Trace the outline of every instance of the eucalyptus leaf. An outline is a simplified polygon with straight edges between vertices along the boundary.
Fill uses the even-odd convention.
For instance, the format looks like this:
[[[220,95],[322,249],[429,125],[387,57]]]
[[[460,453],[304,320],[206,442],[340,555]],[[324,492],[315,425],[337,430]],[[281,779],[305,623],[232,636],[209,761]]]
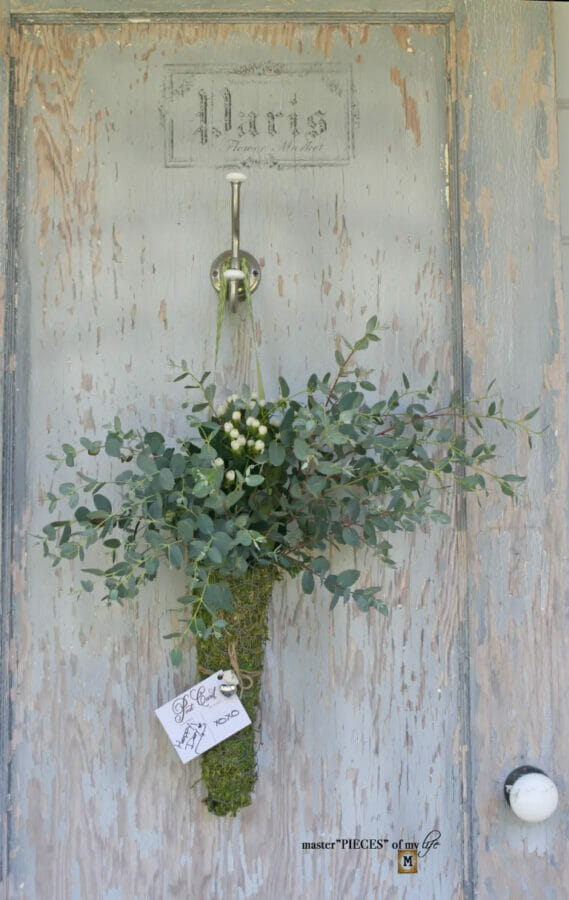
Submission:
[[[312,594],[314,587],[314,577],[311,571],[307,569],[303,572],[302,577],[302,588],[305,594]]]
[[[116,435],[112,434],[108,434],[105,443],[105,451],[108,456],[120,458],[121,450],[123,443],[122,439]]]
[[[340,586],[344,588],[351,587],[358,579],[360,575],[360,571],[353,569],[348,569],[350,570],[345,570],[339,573],[337,577],[337,581]]]
[[[177,524],[177,535],[180,540],[187,544],[193,539],[195,532],[195,525],[192,519],[188,518],[183,518]]]
[[[146,474],[153,475],[157,470],[157,466],[153,458],[147,454],[141,452],[136,459],[136,463],[141,470]]]
[[[178,666],[182,664],[183,658],[183,654],[180,648],[176,647],[170,651],[170,659],[173,666]]]
[[[191,491],[193,495],[196,499],[203,499],[209,495],[211,491],[210,485],[207,481],[201,480],[192,486]]]
[[[248,474],[245,479],[246,484],[251,487],[257,487],[261,485],[265,480],[263,476],[259,474]]]
[[[93,496],[93,501],[96,509],[102,511],[110,513],[112,512],[112,507],[111,503],[105,495],[98,493]]]
[[[298,460],[303,461],[308,457],[309,452],[309,448],[308,444],[305,439],[299,438],[295,438],[293,445],[293,451],[295,455]]]
[[[166,491],[170,491],[174,488],[175,482],[174,476],[172,472],[169,468],[163,468],[159,470],[158,476],[161,488]]]
[[[283,377],[279,377],[279,381],[281,396],[286,399],[290,394],[290,390],[287,382]]]
[[[272,441],[269,445],[268,449],[269,461],[271,465],[276,467],[280,466],[284,463],[286,456],[286,451],[282,444],[276,441]]]
[[[183,551],[179,544],[170,544],[168,548],[169,561],[172,566],[179,569],[182,565],[183,561]]]

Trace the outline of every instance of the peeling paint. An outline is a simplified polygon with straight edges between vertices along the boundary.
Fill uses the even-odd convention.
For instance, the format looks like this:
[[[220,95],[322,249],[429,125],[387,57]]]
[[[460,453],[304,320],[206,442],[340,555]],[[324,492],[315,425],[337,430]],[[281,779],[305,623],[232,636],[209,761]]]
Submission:
[[[13,820],[20,836],[33,815],[28,834],[41,865],[29,863],[25,887],[40,894],[48,879],[65,893],[70,858],[78,860],[73,891],[82,896],[108,894],[112,871],[130,896],[184,894],[195,858],[216,860],[212,871],[200,872],[199,893],[238,879],[243,898],[280,891],[283,868],[267,866],[267,844],[282,846],[286,872],[299,896],[310,882],[328,890],[331,874],[315,856],[296,866],[298,833],[336,833],[339,823],[352,823],[380,797],[382,821],[394,821],[417,788],[396,748],[404,747],[425,766],[425,784],[440,786],[435,799],[414,804],[415,814],[439,822],[450,773],[457,782],[463,758],[462,801],[468,803],[467,753],[478,752],[477,789],[481,827],[480,865],[495,896],[506,896],[513,866],[502,876],[504,855],[518,862],[495,792],[496,773],[488,764],[500,749],[500,727],[514,732],[507,747],[521,746],[522,731],[511,715],[519,696],[507,691],[545,683],[543,703],[561,708],[562,667],[551,611],[564,592],[566,465],[562,454],[550,471],[556,488],[537,501],[540,473],[532,472],[532,496],[521,508],[509,508],[485,534],[478,510],[469,511],[470,534],[447,533],[432,555],[418,536],[405,545],[406,567],[384,586],[392,610],[388,627],[347,610],[331,620],[320,603],[303,604],[295,584],[278,586],[275,597],[262,729],[261,774],[255,804],[224,836],[225,854],[219,855],[194,783],[197,773],[180,770],[167,754],[144,714],[134,716],[124,698],[136,697],[139,705],[172,695],[173,675],[165,670],[156,611],[170,600],[152,592],[132,609],[97,621],[97,608],[72,606],[68,581],[54,576],[50,613],[60,626],[40,622],[32,629],[31,598],[23,596],[16,671],[20,690],[33,684],[35,705],[18,703],[14,759],[24,773],[32,714],[47,683],[51,687],[49,715],[35,719],[44,747],[67,746],[73,759],[63,781],[49,750],[30,750],[31,773]],[[131,249],[131,226],[98,217],[97,145],[110,124],[106,110],[80,111],[76,102],[86,60],[103,39],[138,54],[146,65],[170,42],[182,53],[210,44],[230,56],[248,26],[129,26],[107,29],[27,30],[17,65],[18,101],[24,111],[32,95],[45,103],[23,141],[35,141],[37,194],[29,208],[41,240],[29,269],[37,268],[37,308],[46,325],[40,343],[66,355],[76,333],[75,290],[92,296],[91,318],[72,378],[81,388],[74,413],[84,429],[96,431],[101,416],[117,403],[125,385],[134,390],[138,362],[133,348],[144,340],[159,360],[182,327],[192,342],[198,306],[181,325],[174,277],[156,264],[156,246]],[[268,346],[269,370],[279,364],[274,342],[317,333],[301,366],[315,368],[322,335],[334,335],[375,303],[393,325],[394,361],[409,359],[421,373],[450,358],[449,340],[434,343],[451,289],[442,254],[427,250],[425,238],[412,247],[412,287],[397,310],[385,300],[391,262],[347,209],[351,173],[347,170],[318,201],[318,239],[332,249],[325,265],[318,255],[318,241],[299,243],[295,253],[283,254],[278,277],[264,268],[264,292],[271,282],[286,304],[256,306],[255,340]],[[502,337],[513,300],[501,292],[511,284],[524,310],[526,252],[503,237],[504,210],[494,173],[469,164],[460,174],[464,261],[473,248],[471,228],[480,219],[486,249],[463,274],[464,336],[474,384],[484,389],[491,346]],[[492,111],[511,115],[511,85],[484,44],[490,78],[480,88],[480,35],[471,43],[469,21],[459,31],[461,150],[472,155],[485,137],[480,128]],[[471,615],[484,638],[474,655],[474,690],[479,692],[488,713],[471,748],[464,745],[456,719],[456,640],[465,592],[463,563],[467,553],[474,599]],[[358,26],[310,29],[289,23],[248,28],[265,48],[334,59],[338,49],[370,43],[365,62],[371,61],[374,30]],[[555,217],[555,156],[551,89],[531,60],[526,75],[519,127],[540,105],[545,113],[535,172],[547,221]],[[238,384],[250,378],[252,359],[247,318],[239,314],[224,333],[228,362],[219,374],[220,382]],[[551,340],[539,376],[550,395],[556,424],[565,435],[565,355]],[[369,854],[344,860],[343,879],[360,896],[389,896]],[[149,295],[159,282],[159,295],[141,296],[132,282],[119,311],[105,319],[114,299],[99,288],[127,268],[130,249]],[[421,29],[386,26],[396,61],[406,52],[410,66],[421,57]],[[422,144],[417,102],[406,94],[409,75],[402,65],[390,70],[403,100],[406,128]],[[136,417],[144,405],[175,434],[172,399],[156,392],[151,399],[136,397],[126,414]],[[338,685],[318,708],[306,698],[306,666],[298,666],[299,649],[305,659],[324,660],[324,669],[314,665],[315,686]],[[432,896],[460,896],[460,864],[449,857],[448,870],[433,880]],[[535,748],[544,732],[538,704],[532,705],[523,724]],[[547,311],[557,340],[564,341],[560,286]],[[552,870],[546,849],[520,850],[541,877]],[[546,527],[522,532],[521,515],[538,515],[544,502]],[[173,853],[179,867],[166,876],[155,867],[160,853]],[[512,23],[512,46],[522,59],[526,25]],[[354,282],[373,266],[379,271],[369,295]],[[396,365],[387,360],[379,375],[383,389],[392,388]],[[65,408],[62,417],[47,416],[54,439],[68,428]],[[126,733],[148,751],[143,763],[125,747]],[[380,239],[401,248],[405,229],[399,225]],[[90,361],[110,368],[102,393]],[[435,161],[436,186],[448,181],[449,164]],[[274,807],[275,796],[286,811],[277,821],[258,813]],[[210,352],[211,336],[200,330],[197,358]],[[269,217],[258,204],[259,228],[271,240]],[[108,855],[104,871],[91,851],[98,840]],[[293,307],[297,283],[315,298]],[[473,100],[488,107],[470,131]],[[419,321],[417,341],[407,345],[410,315]],[[184,805],[159,803],[165,784],[169,797],[184,796]],[[363,717],[363,738],[350,711],[354,702]],[[424,153],[433,113],[424,109]],[[393,140],[389,165],[397,172],[398,148]],[[87,272],[78,265],[77,247],[86,250]],[[307,268],[314,256],[314,285],[305,283]],[[527,674],[516,680],[518,660],[527,660]],[[334,780],[338,803],[330,805],[329,780]],[[492,655],[508,657],[500,670],[492,666]],[[100,675],[87,686],[80,682],[86,671]],[[355,750],[336,759],[329,747]],[[512,371],[505,355],[496,374]],[[435,136],[441,149],[453,134]],[[371,230],[376,227],[375,210],[369,201]],[[262,248],[270,261],[277,255],[272,246]],[[52,282],[43,278],[42,266],[50,266]],[[295,755],[282,735],[294,736]],[[24,569],[14,573],[22,592]],[[547,338],[546,327],[536,335],[536,344]],[[384,770],[395,759],[393,780]],[[170,835],[167,852],[159,835]],[[434,720],[442,733],[432,740]],[[280,200],[269,215],[282,214]]]
[[[506,111],[506,99],[504,93],[503,82],[503,78],[496,78],[490,86],[489,91],[492,104],[497,111]]]
[[[463,173],[461,208],[464,223],[465,201],[474,202],[478,213],[463,231],[463,301],[465,346],[474,393],[495,376],[512,404],[542,405],[544,420],[556,422],[560,435],[566,435],[566,366],[557,341],[564,334],[563,305],[560,301],[557,228],[555,110],[552,77],[552,49],[544,22],[549,14],[545,4],[527,4],[527,17],[514,16],[514,3],[505,3],[482,20],[472,4],[463,22],[471,38],[467,53],[462,47],[461,123],[469,138],[461,140]],[[496,793],[496,780],[508,774],[503,759],[537,759],[555,771],[566,770],[568,736],[558,689],[568,638],[558,629],[566,581],[566,516],[561,507],[567,488],[566,439],[543,446],[539,438],[531,455],[523,437],[511,463],[530,473],[522,505],[483,510],[468,506],[471,569],[473,737],[474,805],[474,860],[478,889],[493,897],[564,892],[566,837],[553,821],[547,825],[547,839],[516,824]],[[483,129],[500,114],[499,131],[487,136]],[[490,27],[495,33],[493,46],[489,39]]]
[[[469,145],[470,135],[470,121],[472,100],[472,96],[468,91],[472,58],[471,43],[470,32],[466,21],[457,32],[457,58],[460,71],[460,102],[462,113],[462,125],[460,139],[460,151],[464,152]]]
[[[528,50],[525,64],[521,70],[516,108],[514,119],[514,128],[521,134],[521,120],[524,112],[536,106],[543,88],[539,77],[544,56],[544,41],[541,35],[537,43],[537,47]]]
[[[401,49],[412,54],[416,53],[411,40],[411,26],[407,25],[393,25],[392,28],[393,33]]]
[[[370,26],[366,24],[361,25],[322,25],[315,28],[312,44],[315,49],[323,54],[326,59],[330,59],[333,53],[334,42],[336,38],[341,39],[350,49],[357,44],[364,45],[369,41]]]
[[[406,130],[411,130],[414,136],[417,147],[421,145],[421,136],[417,102],[415,98],[409,96],[407,92],[406,79],[402,77],[398,67],[392,67],[390,73],[391,81],[400,88],[405,117],[405,126]]]
[[[520,271],[516,256],[512,253],[508,251],[506,259],[506,266],[508,277],[511,283],[517,283],[520,275]]]
[[[436,572],[445,572],[454,551],[451,535],[434,536],[438,552],[427,564],[417,542],[410,551],[411,569],[392,581],[384,575],[386,594],[403,609],[399,635],[404,639],[406,656],[400,668],[403,651],[397,643],[385,652],[381,637],[386,629],[384,622],[370,622],[347,611],[341,619],[330,621],[326,603],[303,604],[293,583],[285,588],[282,605],[276,597],[274,627],[279,636],[269,649],[274,661],[268,667],[262,769],[255,809],[243,812],[246,818],[234,829],[225,842],[228,854],[233,854],[244,896],[254,896],[268,884],[266,875],[250,875],[251,867],[264,866],[264,846],[269,840],[264,826],[261,840],[255,839],[255,821],[266,821],[261,809],[274,802],[274,784],[289,784],[289,777],[282,778],[281,755],[294,781],[292,757],[283,749],[281,734],[288,715],[291,731],[302,744],[303,790],[288,795],[287,804],[295,807],[275,823],[275,830],[286,828],[290,854],[296,852],[289,823],[295,822],[294,831],[313,830],[314,794],[319,795],[320,827],[337,830],[337,809],[329,807],[327,785],[338,771],[342,803],[341,818],[345,824],[355,820],[362,803],[371,804],[379,792],[379,770],[364,784],[363,779],[343,785],[347,771],[362,771],[362,745],[358,738],[358,760],[335,758],[334,747],[355,741],[354,723],[337,702],[324,714],[331,752],[310,753],[309,747],[318,747],[325,720],[312,707],[291,705],[290,695],[303,696],[300,683],[304,668],[298,666],[299,647],[303,657],[326,661],[330,649],[330,676],[345,686],[347,670],[352,680],[347,696],[373,718],[373,727],[365,729],[372,737],[374,760],[381,751],[387,721],[403,724],[401,739],[415,758],[421,757],[423,740],[432,727],[431,710],[454,721],[457,714],[456,703],[443,710],[432,701],[436,689],[426,673],[434,658],[438,683],[454,684],[453,603],[452,579],[445,578],[442,590],[446,599],[435,598]],[[66,873],[70,856],[80,860],[82,893],[102,894],[109,889],[109,874],[98,869],[81,844],[85,832],[108,843],[106,835],[119,827],[123,843],[109,864],[109,871],[121,873],[121,883],[131,896],[142,895],[152,883],[157,894],[183,892],[187,887],[187,863],[181,864],[175,835],[183,834],[183,842],[192,858],[211,858],[206,849],[211,833],[197,790],[189,791],[189,784],[196,780],[196,773],[178,770],[151,732],[143,714],[139,723],[125,707],[126,685],[129,697],[146,698],[159,692],[168,695],[168,686],[161,683],[171,676],[164,674],[163,648],[155,638],[160,629],[155,610],[170,604],[172,599],[152,597],[152,610],[140,613],[137,605],[135,622],[115,618],[110,626],[105,618],[93,624],[89,606],[67,606],[67,581],[63,577],[58,591],[51,591],[53,614],[70,624],[63,639],[48,628],[41,636],[43,644],[38,648],[39,634],[31,629],[21,645],[20,665],[27,670],[26,661],[35,652],[45,665],[42,677],[53,682],[50,660],[73,697],[72,729],[69,720],[54,713],[52,721],[72,735],[74,758],[68,781],[74,804],[68,821],[89,821],[89,829],[76,828],[65,843],[56,846],[57,866],[52,857],[42,869],[43,877],[53,864],[61,873]],[[176,283],[180,276],[168,268],[160,258],[158,232],[145,228],[141,236],[137,217],[129,221],[129,205],[115,209],[107,197],[107,207],[95,210],[95,204],[100,202],[107,173],[101,168],[93,170],[100,192],[94,197],[87,188],[79,192],[75,187],[78,170],[84,179],[87,163],[95,166],[96,152],[85,143],[80,154],[74,149],[61,174],[62,188],[58,188],[57,203],[65,197],[69,207],[70,259],[61,251],[51,271],[51,280],[43,281],[43,264],[34,256],[34,275],[45,286],[41,304],[47,326],[41,345],[50,348],[57,345],[66,354],[77,333],[90,344],[77,348],[80,363],[73,377],[82,388],[73,399],[73,423],[84,431],[100,427],[99,418],[123,403],[125,420],[137,420],[144,405],[158,428],[175,436],[176,417],[171,414],[172,400],[153,390],[130,402],[140,376],[140,348],[152,349],[152,358],[159,361],[182,334],[183,353],[194,354],[194,359],[210,359],[212,338],[204,323],[215,321],[206,317],[215,306],[212,297],[204,303],[196,302],[188,309],[185,288]],[[255,338],[261,350],[271,341],[266,359],[271,374],[280,363],[280,345],[293,337],[293,369],[310,366],[309,371],[325,361],[326,349],[322,335],[334,338],[340,329],[375,310],[375,272],[371,278],[374,296],[369,296],[354,283],[362,253],[370,255],[361,266],[367,271],[382,268],[376,278],[393,281],[393,265],[360,223],[354,223],[353,209],[357,212],[371,200],[348,169],[341,179],[333,180],[333,193],[323,189],[322,172],[315,180],[319,226],[295,219],[296,207],[277,190],[268,214],[265,210],[265,196],[256,208],[256,225],[266,244],[262,248],[271,264],[264,267],[264,296],[269,295],[271,278],[275,295],[287,300],[277,305],[255,301]],[[235,318],[225,323],[221,358],[228,361],[217,375],[221,385],[249,382],[253,363],[248,320],[240,309]],[[410,348],[403,345],[409,330],[409,316],[414,314],[412,307],[393,314],[396,305],[390,299],[389,314],[403,337],[400,357],[415,363],[420,372],[432,366],[437,355],[429,345],[429,336],[436,323],[444,330],[443,316],[448,315],[449,292],[432,304],[437,311],[425,316],[422,338]],[[387,49],[397,59],[398,49],[390,28],[365,30],[358,27],[329,36],[319,32],[320,46],[313,50],[310,39],[316,30],[303,30],[305,53],[320,62],[322,53],[352,46],[355,57],[359,44],[369,43],[366,66],[378,46],[378,32],[385,36]],[[66,130],[76,139],[83,129],[87,106],[76,102],[74,93],[69,100],[67,127],[55,130],[48,108],[39,116],[42,132],[51,137],[54,147],[40,168],[42,173],[53,173],[55,150],[66,145]],[[123,55],[144,52],[148,58],[138,65],[156,64],[156,54],[164,52],[164,45],[148,32],[143,39],[109,27],[106,54],[111,46]],[[48,217],[43,246],[45,264],[50,264],[57,247],[65,246],[66,234],[59,231],[47,187],[32,215],[41,223],[44,206]],[[424,270],[424,294],[431,299],[445,287],[441,282],[441,266],[446,266],[446,247],[429,248],[425,239],[423,251],[419,240],[413,253],[427,255],[429,261]],[[406,724],[396,702],[392,709],[378,703],[376,685],[380,674],[371,678],[365,674],[371,667],[399,686],[412,716]],[[380,870],[374,861],[373,867],[353,869],[350,862],[350,884],[362,893],[382,894]],[[155,858],[174,853],[180,866],[180,888],[156,882]],[[30,852],[42,858],[54,822],[42,812],[49,801],[49,789],[44,783],[39,801],[43,816],[32,836],[39,842]],[[95,137],[101,143],[114,137],[124,123],[117,118],[114,104],[101,104],[102,112]],[[443,739],[438,736],[430,751],[434,785],[444,783],[440,760],[453,755]],[[181,818],[172,829],[173,806],[157,801],[159,784],[167,784],[169,796],[183,793],[187,800]],[[409,789],[399,758],[394,760],[398,775],[387,795],[394,819],[401,791],[407,797]],[[235,878],[223,855],[207,878],[219,885]],[[446,122],[446,84],[444,80],[440,91],[432,90],[432,103],[439,113],[438,122]],[[123,735],[129,734],[127,747],[143,745],[157,765],[129,757]],[[81,690],[82,673],[105,666],[110,658],[110,669]],[[74,292],[82,287],[84,250],[89,249],[91,270],[80,301]],[[174,184],[181,173],[161,171],[156,177],[166,182],[176,205]],[[41,88],[31,78],[25,106],[37,104]],[[436,186],[428,185],[435,205],[442,204],[439,188],[443,180],[436,169]],[[59,738],[48,721],[41,720],[42,734],[56,745]],[[331,249],[323,259],[318,239],[305,240],[312,227],[319,227],[319,240]],[[365,160],[369,170],[365,182],[372,185],[377,161],[373,153]],[[69,427],[64,417],[55,419],[53,439]],[[306,273],[307,258],[314,271],[314,300],[309,300],[310,278]],[[440,633],[433,635],[434,603],[442,605],[438,621]],[[310,343],[305,363],[296,345],[303,337]],[[117,195],[128,174],[111,172],[115,178]],[[327,775],[307,773],[314,758]],[[79,323],[78,310],[86,311],[85,297],[89,297],[87,323]],[[448,865],[456,874],[452,880],[460,879],[460,868],[454,856]],[[420,814],[428,821],[441,810],[437,802],[436,813],[433,807]],[[124,858],[136,844],[136,867]],[[420,54],[409,54],[409,65],[421,67]],[[235,31],[220,48],[224,53],[235,42]],[[376,578],[370,563],[364,576],[369,584]],[[411,625],[411,616],[422,621],[416,636]],[[97,115],[96,92],[87,115]],[[173,842],[165,851],[163,835],[174,835]],[[86,53],[80,78],[87,78],[88,57]],[[398,147],[393,140],[393,165],[398,166]],[[144,868],[147,856],[154,864],[154,875]],[[449,878],[446,873],[434,876],[438,886]],[[276,719],[271,697],[280,696]],[[90,757],[87,748],[97,740],[97,752]],[[98,704],[93,696],[99,686],[104,694]],[[41,759],[34,763],[32,779],[43,764]],[[301,875],[295,865],[295,885],[300,888]],[[97,311],[91,309],[91,293],[96,294]],[[259,174],[269,185],[273,172]],[[108,786],[107,792],[96,791],[98,782]],[[382,376],[394,375],[388,363]],[[279,235],[283,235],[286,253],[282,253]],[[440,137],[442,147],[447,137],[443,127]],[[54,328],[59,315],[65,327]],[[290,672],[286,684],[281,677],[284,671]],[[61,810],[55,810],[56,821],[61,822]],[[29,805],[22,815],[22,825],[29,812]],[[188,252],[185,234],[182,253]],[[136,87],[137,77],[126,82]],[[119,33],[120,45],[112,43]],[[373,210],[374,228],[378,212]],[[192,243],[200,246],[197,234]],[[29,600],[38,601],[36,592]],[[30,608],[22,607],[24,617]],[[275,275],[275,257],[279,267]],[[282,172],[283,181],[290,173]],[[296,45],[289,52],[298,53]],[[316,717],[315,734],[311,734]],[[337,737],[330,732],[338,728]],[[130,330],[136,327],[136,337]],[[154,47],[150,55],[150,41]]]
[[[476,202],[476,208],[482,218],[485,240],[485,246],[488,247],[490,242],[490,230],[492,221],[494,204],[494,199],[492,191],[488,188],[484,187]]]

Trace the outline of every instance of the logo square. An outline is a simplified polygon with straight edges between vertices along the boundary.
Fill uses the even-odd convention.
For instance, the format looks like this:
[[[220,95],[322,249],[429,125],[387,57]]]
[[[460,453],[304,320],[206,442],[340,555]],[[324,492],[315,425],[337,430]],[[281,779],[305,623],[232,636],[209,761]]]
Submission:
[[[416,874],[418,870],[418,853],[417,849],[398,849],[398,874]]]

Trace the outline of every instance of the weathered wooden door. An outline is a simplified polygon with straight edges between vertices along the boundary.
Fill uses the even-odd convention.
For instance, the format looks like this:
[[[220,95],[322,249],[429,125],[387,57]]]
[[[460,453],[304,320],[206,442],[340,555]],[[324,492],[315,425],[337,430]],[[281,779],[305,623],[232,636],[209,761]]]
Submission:
[[[532,896],[540,883],[553,892],[564,882],[556,866],[534,865],[563,838],[556,822],[526,833],[501,806],[500,785],[509,770],[525,760],[561,772],[550,717],[560,712],[552,672],[567,670],[551,628],[552,606],[564,589],[562,516],[552,525],[566,468],[553,431],[529,461],[524,447],[507,445],[508,469],[518,460],[531,474],[527,503],[516,512],[494,500],[487,515],[462,508],[454,527],[397,542],[398,573],[383,577],[389,619],[340,608],[330,615],[325,592],[306,599],[296,581],[278,588],[274,596],[259,736],[259,781],[253,805],[233,820],[216,820],[203,808],[197,764],[181,767],[152,711],[196,677],[191,659],[173,672],[163,640],[180,581],[166,575],[132,607],[110,609],[76,593],[80,568],[50,570],[36,538],[48,516],[44,497],[56,479],[45,455],[84,433],[95,438],[116,413],[126,425],[151,424],[174,439],[185,428],[181,389],[169,381],[168,360],[186,358],[197,371],[213,365],[216,299],[209,283],[209,265],[229,242],[228,168],[245,167],[249,177],[243,193],[242,244],[260,258],[264,276],[254,301],[256,343],[269,392],[283,373],[299,389],[311,371],[329,369],[338,335],[356,338],[372,313],[386,325],[384,340],[369,361],[389,391],[404,371],[417,384],[439,369],[442,395],[459,386],[475,394],[494,376],[517,411],[543,404],[547,418],[563,428],[563,386],[553,262],[554,144],[551,55],[546,10],[481,0],[452,7],[432,1],[356,13],[290,11],[218,13],[210,2],[202,14],[165,15],[141,21],[91,3],[86,16],[46,14],[45,4],[27,3],[12,20],[12,256],[10,261],[5,472],[12,489],[4,509],[13,536],[5,544],[4,588],[11,599],[10,745],[7,894],[31,898],[260,897],[446,897],[470,895],[478,882],[481,896]],[[228,389],[254,377],[252,337],[244,310],[225,319],[217,378]],[[417,875],[397,874],[397,847],[422,839],[440,831],[438,845],[420,855]],[[360,561],[370,582],[378,577],[372,558]],[[540,313],[531,303],[546,282]],[[331,849],[303,849],[318,842],[336,842]]]

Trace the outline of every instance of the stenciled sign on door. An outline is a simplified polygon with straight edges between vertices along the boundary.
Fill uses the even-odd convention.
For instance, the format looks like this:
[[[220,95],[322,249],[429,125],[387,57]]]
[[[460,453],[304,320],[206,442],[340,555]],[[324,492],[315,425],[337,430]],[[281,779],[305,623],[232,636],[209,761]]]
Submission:
[[[267,63],[234,67],[179,65],[166,65],[165,90],[165,163],[167,167],[182,167],[240,164],[312,166],[348,164],[352,155],[353,126],[351,71],[349,66],[287,66]]]

